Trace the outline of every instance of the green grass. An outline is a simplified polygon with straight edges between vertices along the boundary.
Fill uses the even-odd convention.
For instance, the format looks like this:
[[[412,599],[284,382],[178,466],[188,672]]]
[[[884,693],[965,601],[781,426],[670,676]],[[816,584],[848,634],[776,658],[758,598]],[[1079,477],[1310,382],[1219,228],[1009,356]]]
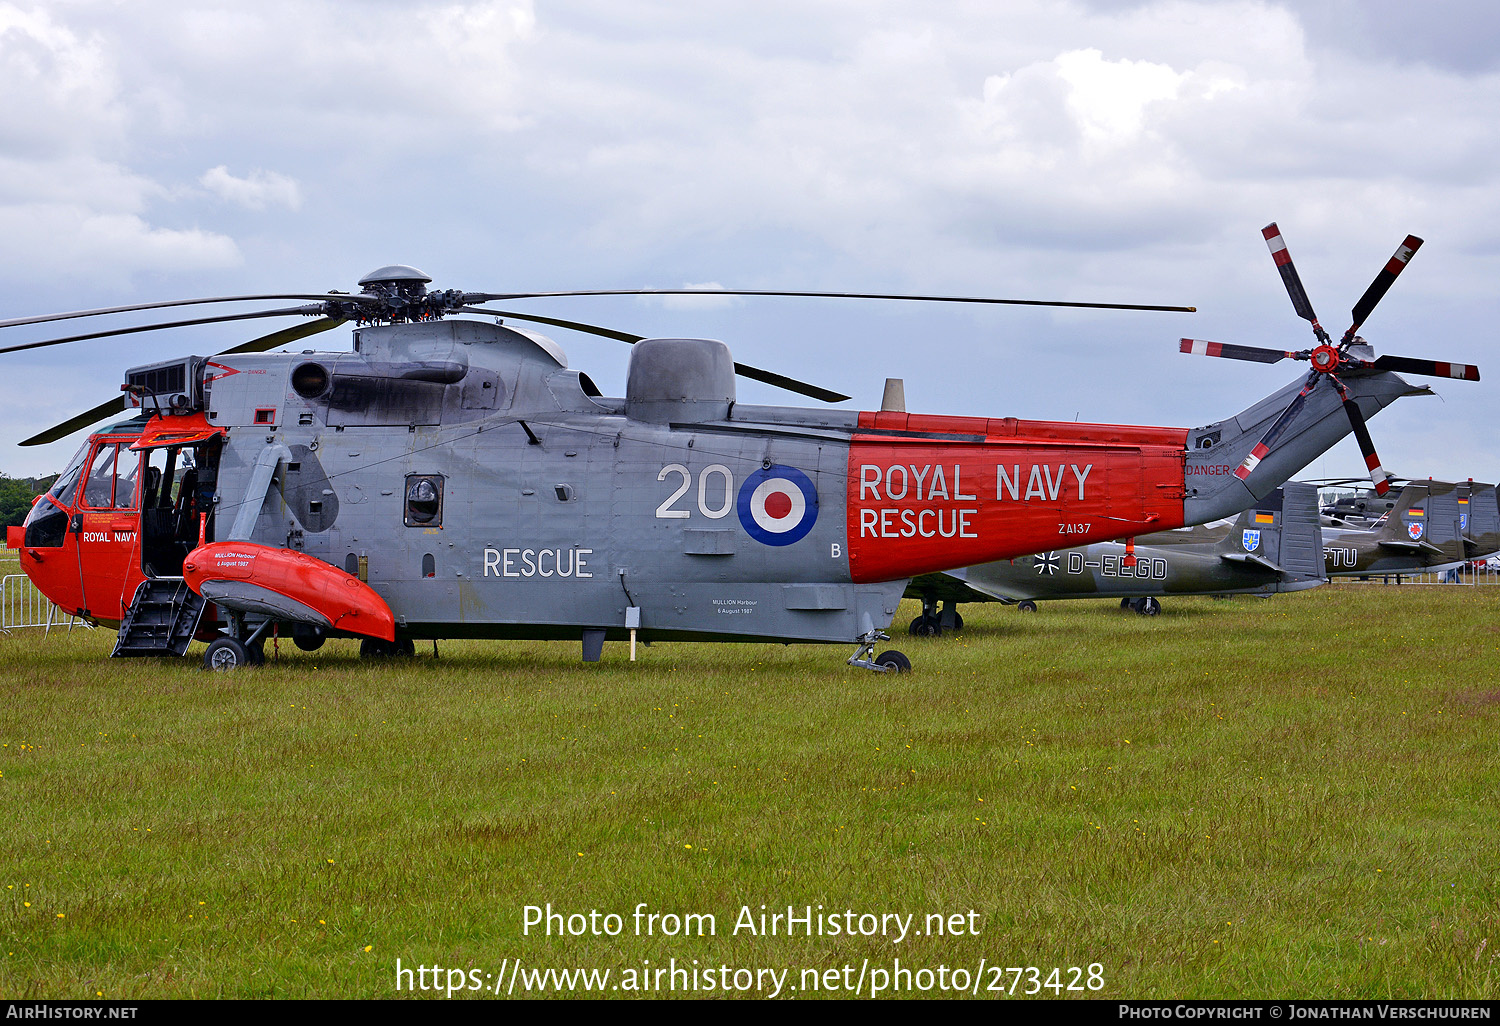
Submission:
[[[491,973],[518,956],[527,967],[636,969],[669,964],[788,970],[873,967],[1041,967],[1103,966],[1103,997],[1500,997],[1496,725],[1500,714],[1500,588],[1358,586],[1257,601],[1167,600],[1162,616],[1146,620],[1102,603],[1050,604],[1031,617],[998,607],[966,607],[963,635],[893,641],[916,665],[910,676],[847,669],[845,648],[656,644],[630,665],[624,644],[609,644],[602,665],[580,664],[577,644],[443,643],[441,659],[362,665],[347,641],[309,655],[282,644],[280,662],[240,674],[206,675],[196,662],[107,661],[111,631],[0,637],[0,998],[396,997],[396,962]],[[977,936],[765,937],[731,933],[741,905],[903,914],[979,912]],[[523,907],[550,903],[557,911],[622,915],[620,937],[522,935]],[[714,913],[716,937],[635,936],[631,914],[639,902],[655,913]]]

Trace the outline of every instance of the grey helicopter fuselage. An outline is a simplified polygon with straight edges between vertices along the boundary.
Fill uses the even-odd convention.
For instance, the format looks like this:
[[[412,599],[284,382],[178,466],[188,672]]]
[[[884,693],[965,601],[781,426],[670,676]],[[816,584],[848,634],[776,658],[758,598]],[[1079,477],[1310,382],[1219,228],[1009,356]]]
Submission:
[[[909,578],[918,574],[1217,519],[1253,504],[1349,431],[1333,388],[1313,389],[1293,426],[1247,481],[1233,472],[1299,389],[1294,382],[1229,420],[1193,429],[754,406],[736,403],[733,360],[722,343],[699,339],[650,339],[634,347],[624,398],[607,398],[543,336],[490,322],[449,319],[359,327],[350,353],[238,353],[134,368],[126,377],[143,417],[97,433],[79,457],[117,447],[115,508],[91,510],[85,483],[40,501],[16,545],[27,572],[60,607],[105,623],[127,621],[144,603],[143,581],[188,572],[195,543],[268,567],[288,551],[365,583],[389,610],[396,638],[584,638],[586,658],[595,658],[604,638],[760,640],[865,643],[890,624]],[[308,613],[312,595],[217,579],[201,588],[238,636],[260,623],[371,637],[356,621]],[[1415,389],[1392,372],[1373,371],[1347,376],[1366,417]],[[41,527],[61,517],[68,530],[40,545]],[[120,567],[103,570],[102,550],[119,549]],[[147,471],[124,470],[137,449]],[[46,544],[77,545],[61,556]]]

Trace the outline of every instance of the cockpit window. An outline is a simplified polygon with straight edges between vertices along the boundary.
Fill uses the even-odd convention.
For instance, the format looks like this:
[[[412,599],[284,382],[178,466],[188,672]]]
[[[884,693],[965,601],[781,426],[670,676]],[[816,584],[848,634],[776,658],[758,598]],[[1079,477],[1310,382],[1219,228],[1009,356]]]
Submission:
[[[76,487],[90,449],[86,442],[76,453],[64,471],[60,474],[47,494],[51,498],[59,500],[62,504],[71,505],[75,502]]]

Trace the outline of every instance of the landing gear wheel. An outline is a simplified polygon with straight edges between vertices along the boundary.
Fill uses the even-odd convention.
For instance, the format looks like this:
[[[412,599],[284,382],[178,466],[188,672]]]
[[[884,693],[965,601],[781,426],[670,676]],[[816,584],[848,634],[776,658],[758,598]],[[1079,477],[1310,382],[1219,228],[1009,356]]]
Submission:
[[[908,673],[912,670],[910,660],[901,652],[894,650],[890,650],[880,654],[875,660],[876,664],[885,668],[887,672]]]
[[[399,657],[404,658],[415,657],[415,644],[411,639],[403,638],[393,642],[387,642],[381,639],[367,638],[361,641],[360,654],[361,659],[386,659]]]
[[[1155,616],[1160,612],[1161,608],[1159,601],[1152,597],[1147,597],[1137,600],[1138,605],[1135,606],[1135,610],[1139,615],[1148,616]]]
[[[1131,609],[1135,609],[1135,600],[1127,597],[1120,600],[1120,609],[1124,610]]]
[[[1018,611],[1024,613],[1033,613],[1037,611],[1037,606],[1035,602],[1031,600],[1022,600],[1017,604]]]
[[[952,629],[955,631],[961,631],[964,626],[964,621],[961,615],[955,610],[953,614],[953,625]]]
[[[919,637],[935,637],[941,635],[942,629],[940,622],[937,618],[924,615],[914,619],[909,626],[909,634]]]
[[[395,653],[395,645],[380,639],[365,638],[360,645],[360,658],[366,660],[381,660],[391,658]]]
[[[253,644],[245,646],[248,654],[249,661],[249,665],[254,666],[263,666],[266,661],[263,642],[258,641]]]
[[[203,664],[205,670],[218,671],[238,670],[253,665],[249,651],[244,644],[233,638],[225,636],[218,638],[209,644],[204,653]]]

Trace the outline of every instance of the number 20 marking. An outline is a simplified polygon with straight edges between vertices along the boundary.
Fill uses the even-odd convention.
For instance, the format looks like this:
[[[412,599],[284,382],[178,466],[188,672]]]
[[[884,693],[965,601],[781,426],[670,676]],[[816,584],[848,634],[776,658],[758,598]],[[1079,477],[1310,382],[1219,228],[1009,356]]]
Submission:
[[[699,512],[711,519],[724,518],[734,506],[734,481],[732,472],[726,466],[714,464],[706,467],[699,473],[697,503]],[[669,474],[681,475],[681,483],[672,494],[656,508],[655,515],[657,519],[687,519],[690,515],[690,510],[672,508],[674,503],[690,489],[693,477],[687,467],[679,464],[671,464],[662,468],[658,475],[658,481],[665,481]],[[723,490],[722,501],[717,508],[711,508],[708,503],[711,477],[721,477]]]

